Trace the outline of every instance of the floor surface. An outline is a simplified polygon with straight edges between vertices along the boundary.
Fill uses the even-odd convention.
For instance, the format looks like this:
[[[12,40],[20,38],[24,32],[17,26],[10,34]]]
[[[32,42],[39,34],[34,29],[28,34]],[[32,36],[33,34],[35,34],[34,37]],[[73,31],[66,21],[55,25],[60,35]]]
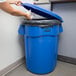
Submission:
[[[74,65],[67,63],[58,61],[57,64],[56,69],[51,73],[44,75],[39,75],[33,74],[30,72],[26,70],[25,65],[26,64],[23,64],[12,71],[10,72],[6,75],[4,76],[76,76],[76,65]]]

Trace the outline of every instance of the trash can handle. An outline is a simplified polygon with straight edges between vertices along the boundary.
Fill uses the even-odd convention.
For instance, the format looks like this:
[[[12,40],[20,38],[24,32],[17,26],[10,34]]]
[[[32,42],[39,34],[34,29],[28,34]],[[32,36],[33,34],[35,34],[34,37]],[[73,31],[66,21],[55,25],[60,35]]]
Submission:
[[[50,32],[52,30],[48,27],[40,27],[46,32]]]

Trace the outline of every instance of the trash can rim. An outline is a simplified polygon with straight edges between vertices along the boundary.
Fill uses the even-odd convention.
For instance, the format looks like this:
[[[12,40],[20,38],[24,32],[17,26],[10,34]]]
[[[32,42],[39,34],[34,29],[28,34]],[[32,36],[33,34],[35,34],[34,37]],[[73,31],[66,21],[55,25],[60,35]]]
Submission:
[[[36,20],[24,20],[23,25],[28,26],[35,26],[44,27],[48,27],[56,25],[61,25],[62,22],[58,20],[53,19],[55,20],[38,20],[34,19]]]

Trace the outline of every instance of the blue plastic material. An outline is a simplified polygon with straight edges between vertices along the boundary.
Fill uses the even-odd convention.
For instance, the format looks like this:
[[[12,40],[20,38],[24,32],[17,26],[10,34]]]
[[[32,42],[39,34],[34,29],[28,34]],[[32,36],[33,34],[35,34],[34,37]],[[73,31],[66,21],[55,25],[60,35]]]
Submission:
[[[53,71],[55,68],[57,61],[58,46],[58,36],[45,36],[33,38],[31,37],[26,37],[26,34],[25,36],[25,40],[26,54],[25,52],[26,60],[26,66],[29,71],[33,73],[40,74],[46,74]]]
[[[63,22],[62,18],[53,12],[40,7],[39,6],[27,3],[22,3],[22,6],[27,9],[30,10],[35,13],[39,15],[47,18],[48,19],[55,19],[60,21]]]
[[[25,38],[24,36],[25,40],[25,48],[26,52],[25,50],[26,61],[26,65],[27,69],[33,73],[40,74],[46,74],[53,71],[55,68],[57,60],[58,45],[59,35],[62,31],[63,32],[62,26],[60,25],[54,25],[53,27],[43,28],[36,26],[35,27],[31,26],[25,26],[21,25],[24,26],[20,28],[19,33],[19,34],[23,35],[24,33]],[[22,29],[26,29],[24,30],[23,31]],[[21,30],[22,30],[22,31],[21,33]]]
[[[25,25],[21,24],[19,28],[18,33],[21,35],[25,35]]]
[[[32,26],[24,25],[20,25],[20,27],[18,31],[18,32],[20,35],[33,36],[31,37],[37,36],[50,35],[55,35],[53,36],[59,35],[59,33],[63,32],[63,30],[62,25],[55,25],[51,27],[43,28],[36,26]]]

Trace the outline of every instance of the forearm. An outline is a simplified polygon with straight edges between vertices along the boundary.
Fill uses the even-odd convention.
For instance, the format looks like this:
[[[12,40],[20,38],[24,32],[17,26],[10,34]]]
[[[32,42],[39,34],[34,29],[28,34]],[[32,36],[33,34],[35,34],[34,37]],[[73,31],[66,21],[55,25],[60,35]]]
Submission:
[[[17,0],[8,0],[6,1],[10,4],[12,4],[16,1],[19,1]]]
[[[2,2],[4,3],[0,3],[0,9],[1,9],[6,12],[12,15],[17,16],[23,16],[27,18],[25,19],[31,19],[31,18],[30,14],[25,13],[21,11],[17,10],[10,6],[11,5],[7,2]]]
[[[6,12],[16,16],[25,16],[27,14],[18,10],[16,10],[12,7],[8,4],[10,3],[4,2],[6,3],[1,3],[0,6],[1,9]],[[3,4],[3,5],[2,6],[2,4]],[[3,6],[4,5],[6,6]]]
[[[11,15],[18,16],[26,16],[27,18],[27,13],[25,13],[21,11],[17,10],[14,10],[11,14],[10,12]]]

